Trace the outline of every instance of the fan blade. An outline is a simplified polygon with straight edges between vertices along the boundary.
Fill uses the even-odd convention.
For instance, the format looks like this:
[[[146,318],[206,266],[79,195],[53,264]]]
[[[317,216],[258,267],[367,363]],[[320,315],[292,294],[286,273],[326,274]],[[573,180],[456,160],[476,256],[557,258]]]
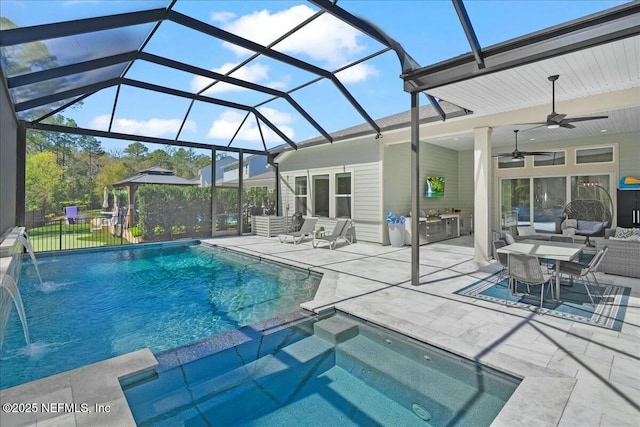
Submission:
[[[521,154],[528,155],[540,155],[538,156],[547,155],[551,155],[554,153],[550,152],[542,152],[534,151],[532,152],[521,152]]]
[[[553,112],[547,116],[547,123],[551,123],[558,124],[566,117],[566,114],[560,114]]]
[[[562,122],[559,126],[563,128],[572,129],[576,128],[575,127],[575,126],[567,122]]]
[[[513,155],[510,153],[505,153],[501,154],[497,154],[492,156],[493,157],[506,157],[504,158],[508,157],[511,158]]]
[[[602,119],[606,119],[609,117],[607,116],[593,116],[591,117],[579,117],[563,120],[563,123],[567,123],[578,122],[594,120]]]
[[[525,126],[532,125],[536,125],[536,126],[522,130],[521,132],[525,132],[544,127],[548,126],[546,122],[539,122],[537,123],[531,123],[521,124],[518,126]]]

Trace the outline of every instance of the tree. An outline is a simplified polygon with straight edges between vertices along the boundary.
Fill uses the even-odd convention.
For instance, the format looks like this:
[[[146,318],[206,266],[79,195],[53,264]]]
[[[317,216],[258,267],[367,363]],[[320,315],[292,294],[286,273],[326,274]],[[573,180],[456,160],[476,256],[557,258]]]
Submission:
[[[125,148],[124,152],[126,156],[139,160],[141,160],[145,157],[149,150],[145,145],[139,142],[135,142],[130,144]]]
[[[129,171],[122,159],[109,158],[105,163],[100,172],[96,176],[96,186],[102,189],[105,186],[111,188],[113,183],[124,179],[129,176]]]
[[[85,154],[86,154],[88,162],[87,167],[87,176],[92,177],[96,174],[95,159],[98,157],[104,156],[105,154],[104,150],[102,149],[100,141],[95,138],[95,137],[83,135],[78,140],[78,145]]]
[[[165,151],[161,149],[157,149],[147,155],[145,164],[149,167],[155,167],[153,166],[161,167],[167,169],[172,169],[172,159],[170,155]]]
[[[57,163],[55,154],[51,152],[40,152],[26,157],[26,206],[28,210],[43,209],[48,212],[53,211],[57,209],[56,203],[59,199],[62,188],[60,184],[65,171]]]

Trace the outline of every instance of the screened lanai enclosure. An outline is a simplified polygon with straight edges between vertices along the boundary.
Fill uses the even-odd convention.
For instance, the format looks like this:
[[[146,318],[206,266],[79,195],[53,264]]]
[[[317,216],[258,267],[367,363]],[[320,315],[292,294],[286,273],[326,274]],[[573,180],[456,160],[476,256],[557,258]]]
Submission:
[[[49,227],[61,242],[65,227],[82,224],[87,240],[103,229],[121,242],[244,233],[253,230],[252,217],[269,215],[290,217],[301,199],[283,203],[283,192],[297,196],[298,186],[280,172],[278,163],[284,154],[319,145],[350,141],[362,136],[384,143],[386,135],[406,144],[411,161],[405,166],[413,173],[404,187],[411,193],[411,211],[420,209],[420,159],[421,125],[472,117],[510,111],[522,100],[529,106],[547,104],[547,90],[521,96],[516,78],[504,87],[492,75],[637,35],[638,3],[623,4],[606,11],[595,5],[584,18],[577,11],[572,21],[555,20],[556,28],[510,29],[508,43],[485,27],[478,31],[462,0],[420,3],[419,11],[413,11],[413,2],[403,2],[390,21],[370,2],[315,0],[304,2],[202,2],[175,0],[169,1],[79,2],[9,2],[2,5],[0,24],[0,62],[4,82],[2,126],[2,194],[11,194],[0,215],[2,230],[18,225]],[[490,232],[489,158],[485,150],[476,168],[474,218],[475,246],[479,256],[486,258]],[[141,185],[136,189],[115,184],[157,167],[194,185]],[[436,23],[447,27],[446,39],[393,38],[412,26]],[[330,186],[325,192],[335,198],[323,212],[330,214],[359,188],[347,170],[329,183],[351,184],[351,194]],[[455,102],[463,94],[473,94],[476,89],[488,90],[494,102]],[[417,284],[418,243],[412,242],[413,283]],[[473,124],[470,129],[514,125],[502,118],[494,123]],[[381,206],[375,222],[382,231],[385,213]],[[479,19],[482,5],[467,3]],[[567,89],[570,98],[581,92],[578,86]],[[351,215],[347,205],[339,214]],[[489,76],[476,86],[475,78]],[[67,211],[79,214],[71,221]],[[475,133],[476,144],[483,138]]]
[[[250,232],[255,214],[284,214],[277,199],[279,181],[275,155],[285,150],[298,150],[298,146],[333,142],[341,129],[358,127],[357,132],[381,136],[381,129],[372,116],[387,113],[357,86],[358,79],[391,61],[398,74],[418,64],[395,42],[375,26],[328,1],[315,1],[272,14],[272,18],[288,25],[273,27],[268,34],[256,34],[238,22],[229,26],[223,17],[205,16],[194,2],[174,1],[113,2],[107,15],[97,15],[102,8],[85,7],[62,22],[51,22],[58,13],[34,15],[33,23],[13,22],[10,13],[3,17],[1,44],[3,72],[19,124],[19,149],[38,161],[26,161],[26,187],[19,178],[17,209],[18,222],[26,225],[36,243],[36,250],[69,249],[87,240],[86,246],[244,233]],[[339,58],[300,54],[298,46],[329,31],[337,31],[326,42],[357,43]],[[32,171],[48,152],[56,156],[53,170]],[[60,182],[56,187],[39,191],[34,188],[52,177]],[[171,170],[167,175],[140,175],[153,168]],[[395,74],[389,85],[401,94],[401,82]],[[445,114],[434,98],[428,97],[442,119]],[[70,221],[66,209],[79,211]],[[122,174],[135,174],[136,179],[125,180]],[[91,109],[94,117],[86,118],[82,112]],[[102,187],[109,194],[100,199]]]

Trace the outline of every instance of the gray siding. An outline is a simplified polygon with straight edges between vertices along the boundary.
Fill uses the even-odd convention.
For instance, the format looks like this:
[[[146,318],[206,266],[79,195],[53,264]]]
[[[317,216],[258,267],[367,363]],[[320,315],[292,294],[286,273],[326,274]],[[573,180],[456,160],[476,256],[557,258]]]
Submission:
[[[296,176],[307,176],[309,192],[311,185],[311,176],[317,174],[347,172],[352,172],[352,220],[354,221],[357,240],[370,242],[381,243],[381,228],[383,224],[380,190],[381,186],[379,148],[380,142],[371,137],[364,139],[314,147],[288,153],[279,161],[280,181],[281,211],[283,215],[294,214],[294,185]],[[332,230],[335,220],[322,218],[318,222],[318,227],[323,226],[328,230]]]
[[[446,208],[459,208],[459,199],[458,152],[453,150],[421,142],[420,151],[420,208],[424,210],[434,209],[442,211]],[[384,160],[384,174],[385,178],[384,189],[384,203],[385,213],[391,211],[397,216],[408,215],[411,208],[410,180],[411,176],[411,157],[409,144],[396,144],[385,147]],[[427,198],[423,196],[425,192],[425,179],[426,175],[445,176],[445,196],[441,198]]]
[[[474,204],[474,163],[473,150],[464,151],[458,152],[458,175],[459,179],[458,184],[458,205],[461,210],[465,212],[473,212]]]

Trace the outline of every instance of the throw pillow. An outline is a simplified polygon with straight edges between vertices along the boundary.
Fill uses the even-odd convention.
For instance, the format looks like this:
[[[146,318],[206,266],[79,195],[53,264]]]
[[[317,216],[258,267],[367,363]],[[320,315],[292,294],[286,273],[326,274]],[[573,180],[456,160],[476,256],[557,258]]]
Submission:
[[[629,228],[617,227],[615,233],[614,237],[617,239],[627,239],[633,236],[634,234],[634,230],[633,228]]]
[[[577,228],[578,224],[577,219],[567,219],[563,222],[562,227],[563,229],[568,228]]]
[[[512,235],[508,232],[502,232],[502,237],[508,245],[515,243],[515,240]]]
[[[519,226],[517,227],[518,235],[523,236],[529,236],[536,235],[537,233],[534,227],[532,226]]]

